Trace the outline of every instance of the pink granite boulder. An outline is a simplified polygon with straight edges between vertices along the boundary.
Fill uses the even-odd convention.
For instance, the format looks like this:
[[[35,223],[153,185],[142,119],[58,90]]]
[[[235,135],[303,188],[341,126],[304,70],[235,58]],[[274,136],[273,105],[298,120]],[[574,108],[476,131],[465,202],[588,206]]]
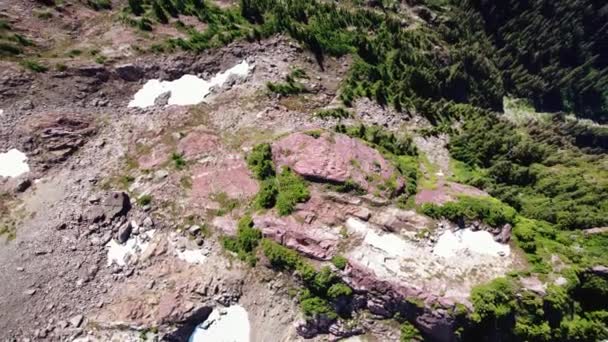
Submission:
[[[279,168],[286,166],[290,167],[293,171],[307,179],[315,181],[340,184],[349,181],[354,182],[367,192],[385,197],[391,197],[401,192],[404,186],[404,181],[390,162],[385,159],[378,151],[370,147],[360,140],[342,134],[326,132],[317,137],[305,133],[297,132],[276,141],[272,146],[274,164]]]
[[[329,260],[336,252],[340,237],[326,227],[311,225],[298,219],[294,216],[282,217],[278,217],[270,213],[266,214],[253,216],[255,227],[260,229],[265,237],[269,238],[285,246],[295,250],[308,257],[319,260]]]
[[[207,209],[217,209],[213,199],[218,194],[222,193],[233,199],[244,200],[249,200],[257,194],[259,188],[258,183],[252,176],[244,160],[239,155],[225,155],[196,166],[193,170],[192,175],[192,190],[191,194],[193,202]]]

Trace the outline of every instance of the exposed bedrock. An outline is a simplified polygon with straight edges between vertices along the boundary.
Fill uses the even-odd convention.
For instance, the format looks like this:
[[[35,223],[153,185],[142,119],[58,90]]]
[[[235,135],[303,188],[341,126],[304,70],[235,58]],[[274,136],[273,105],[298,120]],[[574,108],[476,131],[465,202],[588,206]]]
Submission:
[[[309,134],[299,132],[287,136],[273,143],[272,148],[274,161],[278,168],[287,166],[306,179],[323,182],[340,184],[350,181],[355,183],[368,193],[384,197],[391,197],[401,192],[404,186],[404,180],[400,177],[391,163],[384,158],[378,151],[368,146],[360,140],[336,133],[324,132],[317,137]]]

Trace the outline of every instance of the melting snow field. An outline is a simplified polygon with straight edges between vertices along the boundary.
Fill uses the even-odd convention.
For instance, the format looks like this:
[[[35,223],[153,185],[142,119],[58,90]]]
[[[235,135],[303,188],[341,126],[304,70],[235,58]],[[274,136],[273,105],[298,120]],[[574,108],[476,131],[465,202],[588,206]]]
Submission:
[[[241,306],[236,305],[223,309],[214,309],[207,320],[198,326],[189,339],[189,342],[248,342],[250,339],[250,326],[247,311]]]
[[[141,253],[146,250],[155,232],[154,229],[138,236],[131,237],[124,245],[119,243],[113,239],[106,245],[108,248],[108,267],[115,263],[120,266],[125,266],[131,257]]]
[[[200,78],[194,75],[185,75],[178,79],[173,81],[161,81],[157,79],[149,80],[134,96],[133,100],[129,103],[128,107],[132,107],[145,108],[154,105],[155,100],[161,95],[170,91],[170,96],[168,101],[168,105],[194,105],[203,102],[206,96],[210,93],[212,88],[217,86],[221,86],[233,75],[239,77],[244,77],[248,75],[252,68],[250,64],[244,61],[223,72],[219,73],[208,81]]]
[[[448,258],[457,255],[459,251],[469,251],[473,253],[496,256],[501,254],[506,256],[510,254],[510,246],[496,242],[493,237],[492,234],[486,231],[473,231],[469,229],[462,229],[455,232],[449,230],[442,234],[439,238],[433,252],[436,255]]]
[[[354,218],[348,218],[345,225],[349,233],[354,237],[359,237],[361,242],[346,255],[350,261],[365,267],[374,272],[379,279],[387,280],[407,284],[412,287],[423,289],[436,295],[459,300],[467,300],[472,287],[504,274],[513,269],[513,258],[510,254],[509,246],[500,244],[494,241],[490,233],[481,231],[476,232],[466,229],[455,232],[447,231],[441,235],[436,243],[413,241],[398,234],[384,232],[373,224]]]
[[[20,175],[30,171],[29,167],[27,163],[27,156],[23,153],[16,149],[12,149],[5,153],[0,153],[0,177],[16,177]]]
[[[186,263],[197,264],[203,264],[207,257],[204,254],[203,250],[197,249],[193,250],[191,250],[177,251],[177,257],[181,260],[188,262]]]

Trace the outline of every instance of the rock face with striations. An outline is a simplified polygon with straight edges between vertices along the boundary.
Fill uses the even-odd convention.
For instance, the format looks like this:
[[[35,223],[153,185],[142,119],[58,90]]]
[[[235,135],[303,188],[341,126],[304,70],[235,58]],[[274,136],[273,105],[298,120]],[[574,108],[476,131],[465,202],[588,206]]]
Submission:
[[[285,166],[289,167],[298,174],[309,180],[339,184],[352,181],[369,193],[386,197],[390,197],[399,193],[404,188],[404,181],[398,174],[393,166],[376,150],[357,139],[342,134],[325,132],[318,137],[299,132],[286,136],[272,144],[273,160],[279,169]]]
[[[24,133],[28,137],[25,143],[27,150],[45,165],[53,164],[64,161],[84,144],[97,131],[89,119],[77,115],[69,116],[49,114],[41,117],[37,116],[33,118]]]
[[[456,303],[451,300],[433,295],[409,286],[379,279],[364,266],[350,261],[345,271],[342,278],[361,297],[362,306],[374,314],[388,319],[398,313],[403,317],[415,317],[418,328],[435,341],[449,342],[456,341],[454,333],[455,322],[453,312]],[[413,298],[424,303],[423,307],[406,300],[406,298]]]

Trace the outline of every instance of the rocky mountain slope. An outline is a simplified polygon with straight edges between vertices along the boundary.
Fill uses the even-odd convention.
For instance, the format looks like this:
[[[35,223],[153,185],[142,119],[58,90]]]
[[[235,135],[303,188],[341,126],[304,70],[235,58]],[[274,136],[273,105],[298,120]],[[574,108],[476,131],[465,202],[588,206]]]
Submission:
[[[521,99],[508,99],[502,114],[503,76],[512,74],[495,61],[493,36],[472,36],[475,3],[439,1],[244,1],[150,0],[26,1],[6,0],[0,8],[0,341],[471,341],[595,341],[608,338],[607,267],[608,163],[603,142],[605,126],[559,114],[537,113]],[[455,16],[467,12],[467,20],[458,23]]]

